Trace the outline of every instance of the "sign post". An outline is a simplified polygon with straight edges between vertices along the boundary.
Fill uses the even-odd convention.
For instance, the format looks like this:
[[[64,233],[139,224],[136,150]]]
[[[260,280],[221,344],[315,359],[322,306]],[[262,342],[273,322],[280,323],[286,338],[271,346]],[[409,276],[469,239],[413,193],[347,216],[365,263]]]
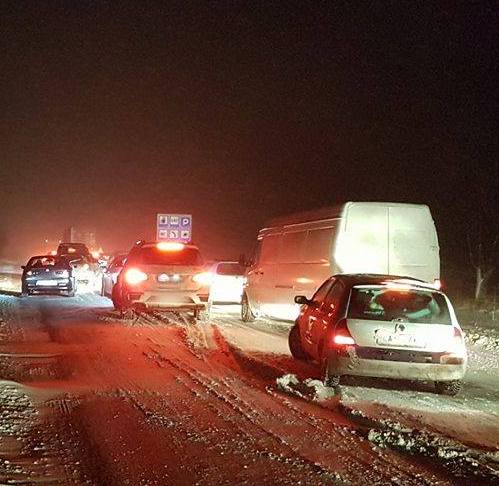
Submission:
[[[192,238],[192,215],[182,214],[157,214],[157,241],[175,241],[185,243],[189,243]]]

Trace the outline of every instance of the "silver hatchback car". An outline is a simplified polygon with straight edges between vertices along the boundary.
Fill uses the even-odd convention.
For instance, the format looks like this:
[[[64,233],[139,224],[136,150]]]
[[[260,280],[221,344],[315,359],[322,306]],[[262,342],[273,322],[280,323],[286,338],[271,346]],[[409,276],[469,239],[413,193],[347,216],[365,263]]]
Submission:
[[[296,296],[295,302],[302,305],[300,314],[289,335],[289,346],[294,357],[302,359],[311,358],[320,363],[325,385],[336,386],[343,375],[349,375],[429,381],[434,381],[438,392],[451,395],[458,393],[466,370],[467,356],[463,334],[450,301],[444,294],[430,285],[415,279],[380,275],[337,275],[327,280],[310,300],[303,296]]]
[[[175,242],[159,241],[161,242],[142,242],[136,245],[129,253],[112,291],[112,299],[116,309],[123,310],[133,309],[142,310],[167,310],[192,311],[197,318],[206,319],[209,313],[209,305],[208,301],[211,278],[211,274],[205,271],[202,258],[198,248],[194,245]]]

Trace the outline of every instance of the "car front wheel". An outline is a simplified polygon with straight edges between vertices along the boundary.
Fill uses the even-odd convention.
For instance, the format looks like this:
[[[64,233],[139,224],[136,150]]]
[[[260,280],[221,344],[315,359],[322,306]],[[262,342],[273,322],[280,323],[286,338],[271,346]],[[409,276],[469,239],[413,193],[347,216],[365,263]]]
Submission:
[[[453,380],[451,381],[444,381],[446,382],[438,381],[435,382],[435,386],[437,393],[450,396],[454,396],[459,393],[462,388],[462,381],[458,380]]]
[[[112,289],[112,300],[115,310],[121,311],[123,309],[123,305],[118,286],[114,285]]]

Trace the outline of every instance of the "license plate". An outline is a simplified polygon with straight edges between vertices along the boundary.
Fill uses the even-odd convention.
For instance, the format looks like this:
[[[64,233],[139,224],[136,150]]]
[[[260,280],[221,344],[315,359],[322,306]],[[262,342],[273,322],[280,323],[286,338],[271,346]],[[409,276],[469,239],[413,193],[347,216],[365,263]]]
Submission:
[[[56,280],[37,280],[36,285],[39,286],[56,286],[58,285],[58,281]]]
[[[394,333],[392,334],[386,334],[378,335],[376,340],[377,344],[389,346],[398,346],[420,348],[424,348],[426,344],[419,339],[415,335],[407,334]]]

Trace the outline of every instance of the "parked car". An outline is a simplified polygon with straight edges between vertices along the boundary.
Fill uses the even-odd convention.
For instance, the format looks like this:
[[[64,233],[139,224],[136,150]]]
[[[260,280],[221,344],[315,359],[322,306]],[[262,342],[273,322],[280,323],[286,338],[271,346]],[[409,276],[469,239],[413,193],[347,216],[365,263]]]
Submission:
[[[221,261],[212,265],[210,270],[212,277],[209,301],[216,303],[235,303],[240,304],[243,291],[243,285],[245,281],[245,267],[237,262]]]
[[[243,322],[260,315],[293,321],[298,316],[299,308],[293,302],[293,297],[298,294],[311,296],[315,290],[328,276],[341,273],[366,273],[404,275],[430,282],[439,279],[440,271],[438,238],[429,208],[425,205],[378,202],[349,202],[340,206],[286,216],[272,220],[258,234],[256,251],[247,271],[247,282],[243,293],[241,315]]]
[[[76,288],[76,281],[71,264],[65,257],[55,256],[49,255],[32,256],[24,267],[22,266],[23,271],[21,279],[22,295],[30,295],[36,293],[65,294],[69,296],[74,296]]]
[[[210,273],[204,270],[204,263],[198,248],[194,245],[175,242],[159,241],[161,242],[140,242],[133,247],[127,257],[124,266],[117,278],[117,282],[112,291],[112,299],[116,309],[125,311],[130,309],[147,310],[165,310],[192,311],[195,317],[202,319],[207,319],[209,315],[209,294],[211,278]]]
[[[117,278],[123,267],[126,261],[127,253],[123,253],[117,255],[112,258],[109,264],[103,273],[101,295],[111,298],[112,294],[112,290],[117,281]]]
[[[299,359],[312,359],[319,363],[325,385],[336,386],[343,375],[434,381],[438,392],[453,395],[460,390],[467,363],[467,355],[463,334],[451,303],[445,294],[416,279],[379,275],[352,274],[333,276],[324,282],[310,300],[302,295],[295,297],[295,302],[301,306],[300,314],[289,334],[289,345],[292,355]]]

